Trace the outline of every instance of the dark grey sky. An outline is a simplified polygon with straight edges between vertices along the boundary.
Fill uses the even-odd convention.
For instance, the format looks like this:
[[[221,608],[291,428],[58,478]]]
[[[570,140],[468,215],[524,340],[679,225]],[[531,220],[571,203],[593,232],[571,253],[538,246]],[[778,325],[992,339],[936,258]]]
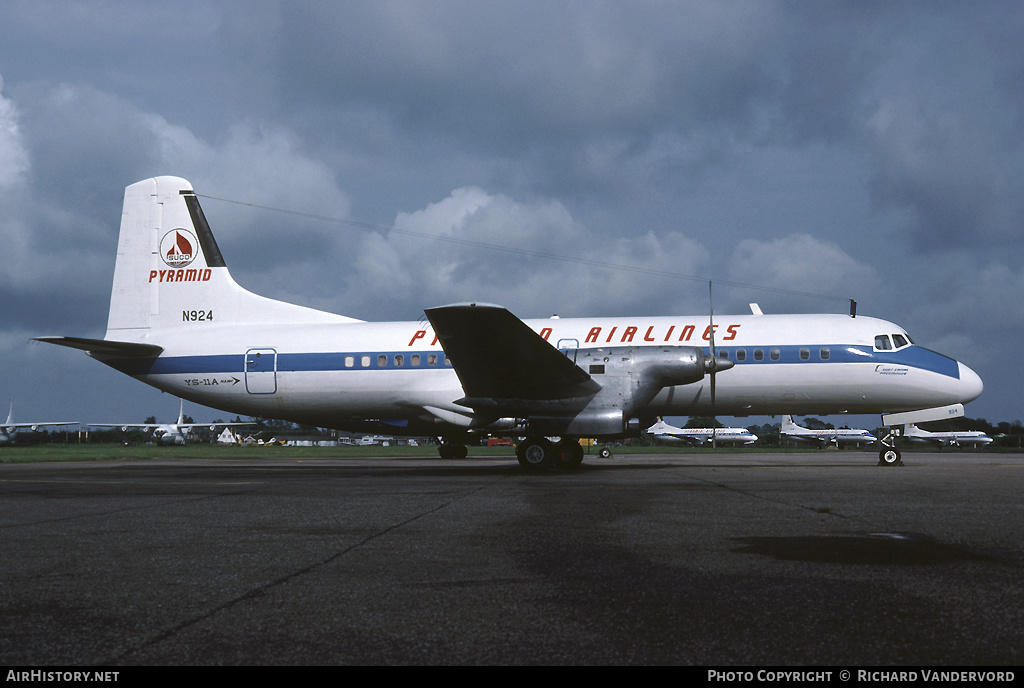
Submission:
[[[60,415],[92,423],[175,415],[178,403],[75,353],[28,342],[39,334],[103,336],[124,186],[161,173],[183,176],[203,195],[358,222],[400,227],[414,234],[393,234],[208,199],[203,204],[236,280],[253,291],[364,319],[418,319],[425,307],[466,299],[502,303],[521,316],[704,313],[707,307],[706,279],[717,279],[715,312],[744,312],[756,300],[765,312],[846,311],[842,299],[857,298],[862,313],[896,321],[925,345],[962,360],[982,374],[987,391],[967,412],[993,421],[1024,419],[1017,389],[1024,385],[1016,354],[1024,320],[1022,116],[1024,105],[1024,9],[1016,2],[451,2],[8,2],[0,6],[0,236],[3,248],[0,394],[15,399],[17,417],[32,421]],[[419,234],[439,235],[519,252],[431,240]],[[648,273],[594,267],[594,261],[646,269]],[[224,414],[194,409],[202,421]]]

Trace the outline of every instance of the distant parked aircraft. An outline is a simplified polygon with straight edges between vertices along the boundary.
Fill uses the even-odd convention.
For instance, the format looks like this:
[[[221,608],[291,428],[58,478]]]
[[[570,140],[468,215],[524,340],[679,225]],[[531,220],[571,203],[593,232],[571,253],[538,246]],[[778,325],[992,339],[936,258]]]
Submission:
[[[89,427],[119,427],[126,432],[130,427],[152,432],[154,439],[163,444],[183,445],[192,432],[196,428],[208,427],[212,433],[221,428],[256,425],[252,422],[206,423],[185,423],[183,413],[183,399],[181,403],[177,422],[169,424],[146,423],[140,424],[101,424],[91,423]]]
[[[837,446],[841,444],[868,444],[878,441],[876,437],[866,430],[858,429],[829,429],[813,430],[797,425],[791,415],[783,415],[780,435],[785,438],[807,443],[815,443],[820,447],[829,444]]]
[[[984,446],[994,441],[983,432],[975,431],[930,432],[919,428],[914,424],[907,424],[903,435],[912,442],[935,444],[939,446],[958,446],[965,445]]]
[[[708,446],[712,444],[751,444],[757,441],[758,437],[743,428],[680,428],[669,425],[659,418],[657,423],[644,431],[658,440],[673,443],[683,443],[692,446]]]
[[[78,425],[78,422],[41,422],[15,423],[13,420],[13,400],[11,400],[7,420],[0,428],[0,445],[9,444],[14,442],[18,429],[30,429],[35,432],[40,428],[46,426],[61,426]]]

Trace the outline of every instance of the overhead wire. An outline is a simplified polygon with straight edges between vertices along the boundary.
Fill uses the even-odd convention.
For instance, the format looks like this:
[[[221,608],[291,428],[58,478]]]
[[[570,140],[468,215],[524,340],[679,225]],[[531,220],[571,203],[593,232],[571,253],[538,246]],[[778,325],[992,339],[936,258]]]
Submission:
[[[195,194],[200,198],[325,222],[387,233],[435,240],[468,247],[504,252],[527,257],[578,264],[591,267],[692,281],[707,282],[707,277],[630,265],[502,245],[456,237],[438,235],[371,223],[270,206],[203,194]],[[843,302],[851,302],[849,298],[791,289],[716,279],[715,284],[724,286]]]

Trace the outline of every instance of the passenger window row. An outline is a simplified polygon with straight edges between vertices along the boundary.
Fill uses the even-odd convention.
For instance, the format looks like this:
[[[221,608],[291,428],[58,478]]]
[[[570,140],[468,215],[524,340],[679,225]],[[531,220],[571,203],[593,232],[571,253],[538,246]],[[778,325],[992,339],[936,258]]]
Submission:
[[[742,362],[748,360],[748,353],[746,349],[742,348],[735,349],[735,361]],[[781,358],[781,350],[776,347],[768,349],[768,359],[772,361],[779,361]],[[765,350],[760,348],[754,348],[751,353],[752,360],[757,361],[765,360]],[[799,358],[802,362],[811,360],[811,352],[810,348],[800,348],[799,353]],[[830,351],[829,347],[821,347],[818,351],[818,360],[829,360],[830,356]],[[715,352],[720,356],[727,358],[731,357],[728,349],[720,349]]]
[[[376,356],[376,368],[387,368],[390,362],[392,367],[398,368],[407,367],[415,368],[422,367],[436,367],[439,363],[444,366],[451,367],[450,360],[435,353],[430,353],[423,355],[417,353],[408,355],[408,366],[406,366],[406,354],[395,354],[391,356],[382,353]],[[358,357],[358,366],[356,365],[357,357],[353,355],[346,355],[344,359],[344,368],[370,368],[373,358],[370,354],[364,354]]]

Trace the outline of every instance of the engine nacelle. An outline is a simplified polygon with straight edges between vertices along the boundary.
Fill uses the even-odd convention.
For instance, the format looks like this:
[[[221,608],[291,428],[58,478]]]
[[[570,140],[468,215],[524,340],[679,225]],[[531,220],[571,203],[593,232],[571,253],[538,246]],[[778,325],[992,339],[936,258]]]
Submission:
[[[531,416],[524,425],[528,435],[559,436],[563,435],[574,436],[613,437],[629,434],[627,421],[620,409],[597,409],[593,410],[585,410],[575,417],[570,418],[555,416]]]
[[[547,436],[621,437],[639,433],[642,418],[653,415],[644,408],[663,388],[699,383],[710,373],[726,370],[734,364],[729,359],[712,357],[698,346],[654,346],[650,347],[614,347],[574,350],[566,354],[589,375],[588,388],[581,387],[577,396],[549,399],[467,398],[457,402],[474,410],[474,420],[468,424],[493,432]],[[433,413],[443,418],[444,411],[433,409]]]
[[[611,406],[622,410],[626,418],[635,417],[663,388],[700,382],[712,369],[721,370],[732,364],[725,359],[713,359],[705,354],[702,348],[688,346],[660,346],[656,347],[617,347],[602,349],[580,350],[577,356],[577,364],[589,373],[603,388],[586,408],[591,409],[596,404],[600,406]]]
[[[659,346],[655,347],[617,347],[577,350],[574,361],[602,387],[599,391],[574,409],[538,411],[529,414],[525,422],[530,434],[608,437],[633,435],[641,430],[639,417],[644,416],[644,407],[664,388],[701,382],[708,373],[729,369],[733,364],[730,360],[710,357],[701,347],[683,346]]]

